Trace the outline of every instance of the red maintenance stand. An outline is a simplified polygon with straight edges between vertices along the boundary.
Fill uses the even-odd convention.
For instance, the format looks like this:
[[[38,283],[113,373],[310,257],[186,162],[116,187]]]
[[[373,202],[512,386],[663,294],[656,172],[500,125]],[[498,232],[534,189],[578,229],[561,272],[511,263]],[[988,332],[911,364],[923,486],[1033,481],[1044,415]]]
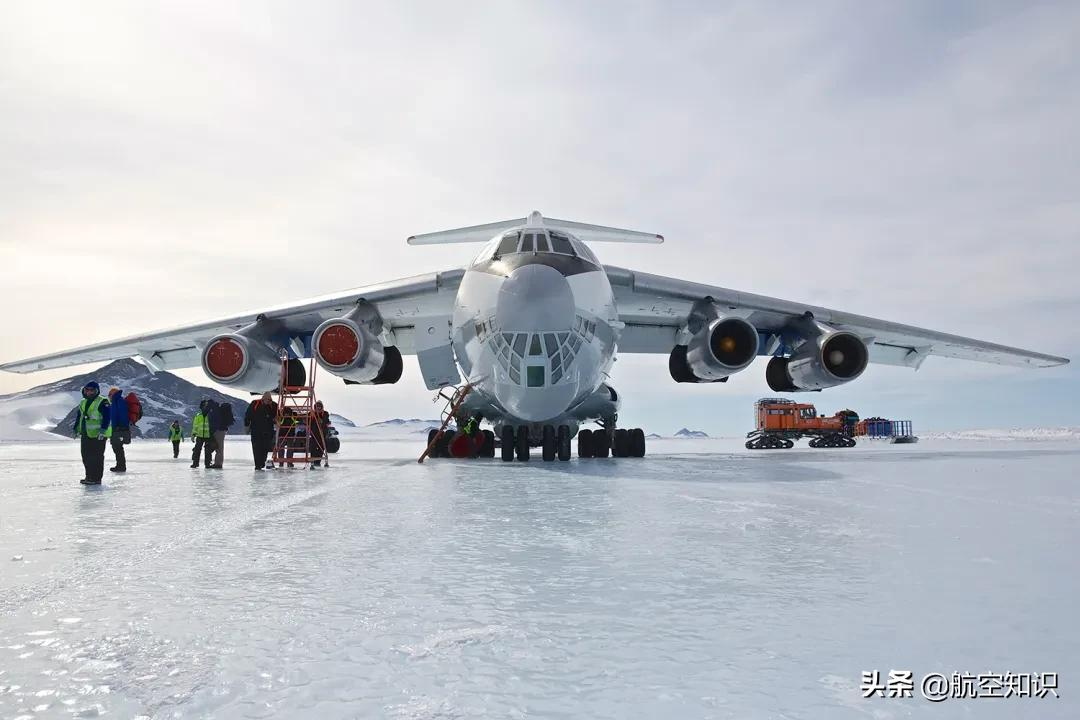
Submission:
[[[276,421],[278,430],[272,456],[272,462],[293,464],[302,462],[306,468],[316,460],[321,460],[329,467],[326,438],[322,434],[321,423],[316,422],[315,399],[315,386],[317,363],[313,358],[308,359],[308,366],[304,385],[288,385],[290,359],[283,350],[281,357],[281,373],[278,390],[278,407]],[[322,449],[322,457],[314,457],[311,452],[313,446]],[[306,428],[302,435],[298,434],[300,422]],[[292,457],[287,456],[291,449]]]

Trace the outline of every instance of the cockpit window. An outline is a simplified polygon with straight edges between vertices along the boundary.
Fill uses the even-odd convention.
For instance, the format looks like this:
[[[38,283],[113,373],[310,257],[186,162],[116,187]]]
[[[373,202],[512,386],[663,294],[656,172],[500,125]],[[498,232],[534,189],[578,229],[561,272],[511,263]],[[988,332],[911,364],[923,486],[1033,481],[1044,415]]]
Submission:
[[[545,369],[543,366],[529,366],[526,371],[527,373],[527,387],[544,387]]]
[[[542,233],[538,233],[536,236],[536,252],[549,252],[548,242],[546,234]]]
[[[529,352],[529,356],[543,355],[541,344],[540,334],[532,334]]]
[[[510,232],[503,236],[499,244],[496,256],[500,256],[516,252],[519,238],[519,232]]]
[[[574,240],[573,245],[577,255],[595,264],[598,264],[598,260],[592,253],[590,249],[582,242]]]
[[[523,240],[520,251],[523,252],[533,252],[533,240],[534,236],[531,232],[523,235]]]
[[[575,254],[569,238],[561,233],[551,232],[550,237],[553,252],[570,255]]]

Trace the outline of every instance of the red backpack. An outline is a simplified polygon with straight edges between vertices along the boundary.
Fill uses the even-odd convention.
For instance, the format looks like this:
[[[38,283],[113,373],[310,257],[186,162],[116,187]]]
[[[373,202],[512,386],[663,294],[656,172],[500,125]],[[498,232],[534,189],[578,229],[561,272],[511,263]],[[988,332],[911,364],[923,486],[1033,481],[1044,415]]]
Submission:
[[[141,403],[137,396],[132,391],[126,394],[125,398],[127,405],[129,424],[135,424],[141,419],[143,415]]]

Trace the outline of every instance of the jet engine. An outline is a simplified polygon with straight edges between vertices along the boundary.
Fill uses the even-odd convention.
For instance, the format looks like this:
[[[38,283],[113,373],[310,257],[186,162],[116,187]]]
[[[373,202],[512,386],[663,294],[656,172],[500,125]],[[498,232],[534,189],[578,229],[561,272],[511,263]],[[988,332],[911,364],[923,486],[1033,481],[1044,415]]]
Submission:
[[[695,308],[688,323],[688,330],[694,334],[686,345],[679,345],[674,348],[669,359],[669,370],[675,382],[725,382],[728,376],[749,366],[758,354],[759,338],[757,331],[750,323],[743,319],[721,315],[711,302],[703,307]]]
[[[817,391],[849,382],[862,374],[868,364],[869,352],[865,342],[855,334],[849,332],[829,330],[809,338],[800,345],[789,358],[775,357],[769,362],[766,372],[767,383],[772,390],[779,392]]]
[[[209,341],[202,352],[202,367],[207,376],[218,383],[256,393],[266,392],[278,387],[281,374],[281,361],[276,353],[265,343],[240,333],[229,333],[216,336]],[[299,365],[301,378],[294,377],[294,368],[290,366],[290,385],[297,378],[296,385],[303,385],[304,366]]]
[[[347,384],[394,384],[400,379],[403,367],[400,351],[395,346],[384,346],[378,339],[376,329],[381,328],[381,322],[372,307],[360,307],[350,315],[325,321],[316,330],[312,338],[312,351],[318,363],[329,372],[343,378]]]

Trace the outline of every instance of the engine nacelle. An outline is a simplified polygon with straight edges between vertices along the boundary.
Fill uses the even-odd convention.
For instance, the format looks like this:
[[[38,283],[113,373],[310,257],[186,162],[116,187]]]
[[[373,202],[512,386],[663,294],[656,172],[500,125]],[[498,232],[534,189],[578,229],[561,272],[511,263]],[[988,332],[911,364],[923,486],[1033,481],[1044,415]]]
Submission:
[[[817,391],[849,382],[862,374],[868,364],[869,352],[865,342],[853,333],[842,331],[829,331],[811,338],[803,343],[790,358],[773,357],[766,370],[766,380],[772,390],[779,392]]]
[[[394,384],[400,379],[403,367],[401,355],[396,347],[383,345],[366,323],[359,322],[351,316],[327,320],[317,328],[312,338],[312,351],[319,365],[329,372],[343,378],[348,384]]]
[[[266,343],[238,333],[229,333],[216,336],[209,341],[202,352],[202,367],[207,376],[217,383],[257,393],[274,390],[278,387],[281,376],[281,360]],[[290,384],[293,374],[290,366]],[[303,379],[299,379],[298,385],[303,385]]]
[[[710,303],[708,308],[695,312],[699,318],[691,317],[689,328],[694,334],[687,345],[676,346],[669,357],[669,371],[676,382],[724,382],[732,374],[744,369],[752,363],[758,353],[759,337],[756,329],[744,319],[720,315]]]

